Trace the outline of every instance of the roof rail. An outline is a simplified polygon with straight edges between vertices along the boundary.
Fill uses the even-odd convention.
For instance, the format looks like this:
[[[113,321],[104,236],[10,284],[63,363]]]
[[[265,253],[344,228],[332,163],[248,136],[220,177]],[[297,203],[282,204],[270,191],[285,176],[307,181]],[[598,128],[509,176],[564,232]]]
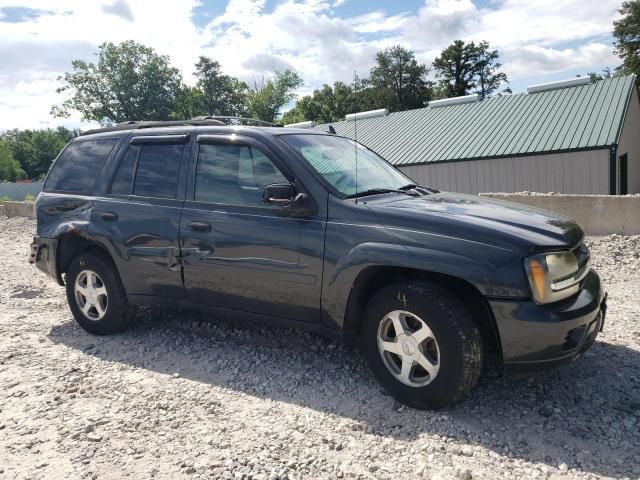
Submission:
[[[226,125],[236,125],[259,126],[263,126],[280,127],[281,125],[276,124],[258,119],[245,117],[233,116],[203,115],[205,116],[198,116],[191,119],[196,121],[203,120],[216,120],[222,122]]]
[[[118,123],[113,126],[88,130],[80,134],[83,135],[89,135],[99,133],[129,130],[134,130],[159,127],[182,126],[224,126],[226,124],[218,120],[179,120],[175,121],[127,121]]]

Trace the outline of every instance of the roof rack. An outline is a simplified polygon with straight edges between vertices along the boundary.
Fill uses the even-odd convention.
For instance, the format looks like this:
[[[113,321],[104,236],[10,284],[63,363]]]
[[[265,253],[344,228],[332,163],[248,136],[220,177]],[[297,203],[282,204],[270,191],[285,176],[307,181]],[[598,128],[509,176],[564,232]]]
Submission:
[[[162,121],[128,121],[119,123],[114,126],[87,130],[80,135],[88,135],[92,134],[116,131],[131,130],[159,127],[182,126],[224,126],[228,124],[218,120],[192,120]]]
[[[191,119],[195,121],[208,120],[216,120],[222,122],[226,125],[239,125],[256,126],[277,127],[281,127],[281,125],[276,124],[258,119],[245,117],[233,116],[215,116],[208,115],[204,116],[198,116]]]

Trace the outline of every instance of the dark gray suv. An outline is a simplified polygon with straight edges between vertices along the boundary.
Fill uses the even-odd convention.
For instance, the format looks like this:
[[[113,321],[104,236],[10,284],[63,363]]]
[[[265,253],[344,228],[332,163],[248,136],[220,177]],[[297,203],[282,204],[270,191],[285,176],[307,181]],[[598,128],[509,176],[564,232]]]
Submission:
[[[439,408],[462,399],[476,383],[488,354],[499,359],[506,372],[540,371],[572,361],[592,344],[603,325],[606,307],[599,277],[592,269],[582,230],[574,221],[553,213],[467,195],[444,193],[418,185],[373,152],[351,140],[328,133],[269,127],[229,126],[213,119],[188,122],[159,123],[141,122],[87,132],[67,145],[53,164],[37,202],[37,231],[30,260],[65,286],[70,309],[80,326],[95,334],[111,334],[127,326],[136,305],[167,304],[195,308],[242,321],[250,318],[273,324],[293,325],[349,342],[360,341],[374,375],[397,400],[416,408]]]

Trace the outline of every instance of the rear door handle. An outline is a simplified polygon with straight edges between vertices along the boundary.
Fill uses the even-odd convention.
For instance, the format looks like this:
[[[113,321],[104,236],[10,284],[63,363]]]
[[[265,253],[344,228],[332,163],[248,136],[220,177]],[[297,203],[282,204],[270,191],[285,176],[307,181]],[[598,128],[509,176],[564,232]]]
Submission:
[[[101,214],[101,218],[106,221],[117,221],[118,217],[119,216],[115,213],[111,212],[105,212]]]
[[[210,232],[212,228],[210,224],[205,222],[203,222],[193,221],[188,224],[190,228],[192,231],[203,232]]]

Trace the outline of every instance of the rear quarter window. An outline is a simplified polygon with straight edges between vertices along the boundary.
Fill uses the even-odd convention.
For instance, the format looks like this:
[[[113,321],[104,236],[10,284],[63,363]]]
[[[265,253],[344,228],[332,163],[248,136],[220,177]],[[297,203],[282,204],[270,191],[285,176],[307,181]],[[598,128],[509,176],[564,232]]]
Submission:
[[[63,191],[73,193],[87,194],[91,192],[101,168],[104,162],[116,145],[118,138],[103,138],[103,139],[75,141],[68,146],[52,167],[44,186],[45,190]]]

